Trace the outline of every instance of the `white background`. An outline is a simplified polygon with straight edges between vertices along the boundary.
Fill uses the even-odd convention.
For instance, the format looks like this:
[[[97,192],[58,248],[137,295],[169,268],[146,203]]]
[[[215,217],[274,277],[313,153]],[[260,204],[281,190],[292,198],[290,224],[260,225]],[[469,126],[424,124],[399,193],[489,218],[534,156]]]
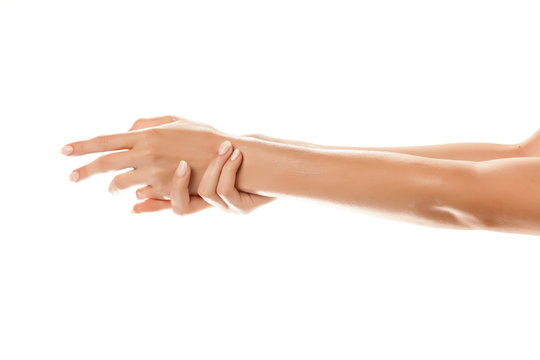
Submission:
[[[127,130],[137,118],[173,114],[209,124],[227,133],[257,133],[324,144],[359,146],[399,146],[463,142],[517,143],[540,128],[540,11],[537,1],[203,1],[0,1],[0,137],[2,188],[0,259],[0,359],[530,359],[540,358],[540,237],[482,231],[448,230],[392,221],[305,199],[280,199],[243,217],[211,209],[182,218],[169,211],[136,215],[129,213],[136,200],[133,187],[114,197],[106,191],[115,173],[101,174],[76,184],[66,180],[71,171],[98,156],[67,158],[58,153],[64,143]]]

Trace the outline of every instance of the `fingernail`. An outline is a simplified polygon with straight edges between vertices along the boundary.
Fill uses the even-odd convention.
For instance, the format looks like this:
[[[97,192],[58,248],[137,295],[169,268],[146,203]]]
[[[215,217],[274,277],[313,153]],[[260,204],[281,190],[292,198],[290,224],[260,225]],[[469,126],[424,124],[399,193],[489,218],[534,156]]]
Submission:
[[[142,194],[138,191],[136,191],[136,195],[137,199],[142,199]]]
[[[176,173],[178,177],[181,177],[185,175],[187,168],[187,163],[183,160],[181,160],[177,169]]]
[[[223,155],[230,149],[231,145],[230,141],[226,140],[220,145],[219,150],[219,152],[218,150],[219,155]]]
[[[137,213],[133,208],[131,211],[132,214],[137,214]]]
[[[112,182],[109,187],[109,192],[113,195],[117,195],[119,193],[119,189],[117,187],[114,183],[115,182]]]
[[[79,175],[78,171],[73,171],[69,176],[69,180],[75,182],[77,182],[79,179]]]
[[[235,149],[231,156],[230,160],[233,161],[239,156],[240,152],[238,149]]]
[[[70,155],[73,151],[73,147],[68,145],[64,146],[61,150],[61,153],[64,155]]]

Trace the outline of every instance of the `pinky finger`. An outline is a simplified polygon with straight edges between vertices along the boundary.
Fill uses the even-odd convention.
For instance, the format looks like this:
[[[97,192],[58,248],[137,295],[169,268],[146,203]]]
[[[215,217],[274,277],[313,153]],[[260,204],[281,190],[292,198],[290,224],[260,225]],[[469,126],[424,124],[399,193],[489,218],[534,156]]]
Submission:
[[[138,203],[133,206],[132,211],[134,213],[153,212],[162,210],[167,209],[171,209],[172,206],[170,200],[150,199],[145,200],[145,201]]]

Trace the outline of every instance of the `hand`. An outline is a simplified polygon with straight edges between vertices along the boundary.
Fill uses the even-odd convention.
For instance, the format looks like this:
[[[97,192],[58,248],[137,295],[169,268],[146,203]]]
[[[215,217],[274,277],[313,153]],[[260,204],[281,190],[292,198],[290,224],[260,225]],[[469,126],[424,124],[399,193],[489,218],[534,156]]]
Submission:
[[[190,193],[195,195],[202,176],[218,146],[227,136],[210,126],[185,119],[169,116],[159,118],[138,120],[130,132],[95,137],[88,140],[74,142],[66,145],[63,149],[63,154],[75,156],[98,152],[115,151],[112,153],[103,155],[92,162],[73,171],[70,178],[74,181],[80,181],[98,173],[129,168],[134,170],[115,176],[112,180],[109,189],[112,193],[139,184],[147,185],[144,192],[148,197],[159,198],[165,198],[169,196],[172,176],[178,163],[182,159],[187,160],[192,168],[191,180],[189,187]],[[140,127],[152,121],[159,125],[145,129]],[[128,150],[119,152],[115,150]]]
[[[163,117],[147,118],[141,118],[135,121],[131,128],[127,131],[130,131],[144,129],[152,127],[156,127],[162,125],[178,121],[185,122],[191,121],[186,119],[173,116],[161,116]],[[136,194],[138,199],[143,199],[152,195],[159,199],[169,199],[171,196],[164,194],[160,194],[155,191],[153,191],[152,186],[147,185],[147,186],[137,189]]]
[[[175,214],[184,215],[195,213],[213,205],[225,211],[242,214],[246,214],[263,205],[277,199],[273,197],[269,197],[237,191],[235,186],[236,174],[242,162],[243,158],[240,151],[231,146],[222,154],[217,154],[207,168],[199,185],[198,195],[190,195],[188,187],[190,180],[191,168],[184,160],[180,162],[171,182],[171,189],[170,200],[156,199],[148,199],[135,205],[132,211],[136,213],[151,212],[172,208]],[[142,200],[145,196],[144,188],[137,191],[137,197]]]

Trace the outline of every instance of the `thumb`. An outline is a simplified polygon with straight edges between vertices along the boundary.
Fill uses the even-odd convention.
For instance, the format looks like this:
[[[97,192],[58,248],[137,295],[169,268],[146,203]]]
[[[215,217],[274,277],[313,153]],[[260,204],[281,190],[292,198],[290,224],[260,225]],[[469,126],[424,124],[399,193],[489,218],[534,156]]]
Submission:
[[[176,121],[178,119],[172,116],[162,116],[164,117],[148,118],[143,118],[136,120],[132,126],[129,130],[130,131],[147,128],[162,125]]]

